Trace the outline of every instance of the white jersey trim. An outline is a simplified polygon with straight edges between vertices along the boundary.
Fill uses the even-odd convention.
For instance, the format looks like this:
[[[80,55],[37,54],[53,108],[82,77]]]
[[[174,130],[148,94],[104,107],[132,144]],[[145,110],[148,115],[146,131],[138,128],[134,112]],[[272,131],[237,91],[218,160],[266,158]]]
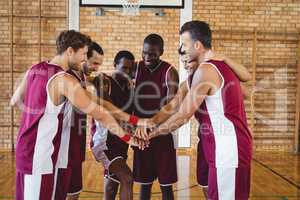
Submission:
[[[217,171],[216,173],[217,177],[217,181],[218,193],[219,200],[235,200],[235,194],[236,186],[235,182],[236,176],[236,168],[218,168],[216,169]]]
[[[36,140],[33,157],[32,170],[32,174],[49,174],[53,173],[54,167],[52,161],[52,155],[54,151],[54,146],[52,142],[57,133],[58,129],[59,121],[58,117],[66,101],[66,100],[61,104],[57,106],[53,104],[49,95],[48,86],[49,82],[55,77],[60,74],[64,73],[66,72],[58,72],[51,77],[48,81],[46,86],[47,98],[45,110],[43,115],[40,119],[38,125]],[[60,159],[58,156],[58,160]]]
[[[226,167],[227,168],[233,168],[238,167],[238,151],[237,138],[235,128],[232,122],[227,118],[226,119],[224,108],[222,94],[222,90],[224,86],[224,79],[221,73],[216,66],[210,63],[206,63],[213,66],[217,71],[221,77],[223,82],[220,88],[212,95],[206,96],[205,101],[207,109],[213,130],[214,137],[215,141],[215,162],[216,168],[222,167],[222,168]]]

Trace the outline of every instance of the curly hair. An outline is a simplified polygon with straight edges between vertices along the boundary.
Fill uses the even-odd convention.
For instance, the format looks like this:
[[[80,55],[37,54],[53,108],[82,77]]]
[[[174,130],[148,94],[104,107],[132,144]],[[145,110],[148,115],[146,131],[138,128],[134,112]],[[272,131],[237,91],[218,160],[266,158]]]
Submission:
[[[90,37],[79,32],[74,30],[65,30],[67,31],[62,31],[59,35],[56,40],[56,44],[57,54],[61,54],[67,50],[67,48],[71,47],[76,51],[79,49],[84,47],[85,46],[89,46],[91,42],[91,41]]]

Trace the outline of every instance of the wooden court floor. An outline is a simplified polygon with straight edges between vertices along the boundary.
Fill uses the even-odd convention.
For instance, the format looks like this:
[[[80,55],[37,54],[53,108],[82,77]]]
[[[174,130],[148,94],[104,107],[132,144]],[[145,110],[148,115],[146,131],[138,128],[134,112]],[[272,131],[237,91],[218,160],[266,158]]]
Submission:
[[[284,153],[278,153],[262,152],[255,154],[252,163],[251,200],[300,200],[300,156]],[[174,193],[177,200],[199,200],[204,199],[202,193],[201,188],[196,184],[195,167],[195,152],[193,151],[183,152],[181,149],[178,153],[178,169],[179,181],[174,187],[175,193]],[[87,158],[84,164],[84,187],[80,199],[85,200],[100,200],[103,196],[102,192],[103,190],[103,172],[101,164],[95,162],[90,152],[87,153]],[[14,184],[15,178],[15,165],[14,154],[9,152],[0,152],[0,199],[14,199],[14,194],[15,188]],[[159,190],[159,185],[155,182],[153,189],[152,200],[158,200],[162,198]],[[134,199],[138,200],[138,185],[134,185]],[[131,164],[132,160],[131,153],[131,151],[128,163]]]

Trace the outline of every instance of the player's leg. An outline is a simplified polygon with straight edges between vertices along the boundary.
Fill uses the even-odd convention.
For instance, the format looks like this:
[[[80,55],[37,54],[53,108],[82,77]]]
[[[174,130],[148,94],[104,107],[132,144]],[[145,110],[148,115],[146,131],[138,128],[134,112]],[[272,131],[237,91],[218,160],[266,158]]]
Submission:
[[[247,200],[249,198],[250,186],[250,167],[246,168],[248,167],[242,168],[243,167],[239,168],[211,168],[209,169],[208,186],[208,199],[213,200],[218,200],[221,195],[223,199],[243,200]]]
[[[29,199],[36,200],[41,199],[46,200],[50,200],[54,198],[57,199],[56,196],[54,187],[56,187],[57,174],[57,170],[55,173],[51,174],[42,175],[38,174],[37,175],[29,174],[25,174],[17,171],[16,174],[16,195],[15,199],[18,200],[24,200]]]
[[[115,175],[118,179],[120,183],[120,200],[132,200],[133,198],[133,176],[131,171],[127,164],[125,159],[119,158],[121,159],[117,159],[112,162],[109,167],[109,172]]]
[[[139,199],[142,200],[149,200],[151,197],[151,193],[152,185],[153,181],[157,178],[157,174],[155,170],[155,164],[153,154],[153,149],[151,144],[150,143],[150,147],[142,151],[134,147],[133,173],[135,182],[141,185],[140,188],[140,195]]]
[[[174,196],[173,189],[172,185],[164,186],[161,185],[160,187],[162,192],[162,200],[174,200]]]
[[[201,142],[198,143],[197,156],[197,180],[198,184],[202,187],[202,190],[205,198],[208,199],[208,180],[209,168],[206,158],[205,160],[205,155],[204,155],[202,147]]]
[[[174,147],[172,135],[168,135],[160,138],[153,144],[155,163],[155,170],[157,171],[158,177],[158,181],[159,181],[162,194],[162,199],[165,200],[173,200],[174,198],[173,188],[172,185],[177,182],[177,160],[176,149],[174,149]]]
[[[76,194],[68,194],[67,196],[67,200],[78,200],[79,198],[80,193]]]
[[[115,200],[116,196],[118,191],[119,183],[113,180],[108,177],[105,177],[104,180],[104,194],[105,200]]]
[[[205,199],[208,200],[208,187],[202,187],[202,189]]]
[[[140,200],[150,200],[151,198],[152,183],[148,184],[142,184],[140,187]]]
[[[79,163],[73,164],[71,168],[72,168],[72,171],[70,177],[69,185],[68,189],[67,200],[78,200],[79,198],[79,196],[82,190],[82,164],[81,162]]]

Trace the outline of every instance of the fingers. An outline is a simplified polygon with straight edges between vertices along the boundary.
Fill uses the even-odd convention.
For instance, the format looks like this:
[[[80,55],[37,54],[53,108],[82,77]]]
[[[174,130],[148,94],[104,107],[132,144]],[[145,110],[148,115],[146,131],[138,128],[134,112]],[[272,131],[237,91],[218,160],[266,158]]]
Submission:
[[[138,123],[136,124],[139,126],[144,126],[148,128],[152,128],[157,126],[156,125],[151,119],[139,119]]]
[[[149,141],[146,141],[136,137],[134,137],[132,138],[133,142],[132,140],[132,145],[137,146],[140,150],[144,150],[145,148],[149,147]]]
[[[146,127],[142,126],[138,127],[137,127],[135,132],[134,135],[134,136],[143,140],[149,140],[149,138],[148,129]]]
[[[164,133],[163,132],[159,132],[159,129],[155,128],[157,129],[152,129],[149,133],[149,140],[156,137],[161,136],[159,135],[164,135]]]

